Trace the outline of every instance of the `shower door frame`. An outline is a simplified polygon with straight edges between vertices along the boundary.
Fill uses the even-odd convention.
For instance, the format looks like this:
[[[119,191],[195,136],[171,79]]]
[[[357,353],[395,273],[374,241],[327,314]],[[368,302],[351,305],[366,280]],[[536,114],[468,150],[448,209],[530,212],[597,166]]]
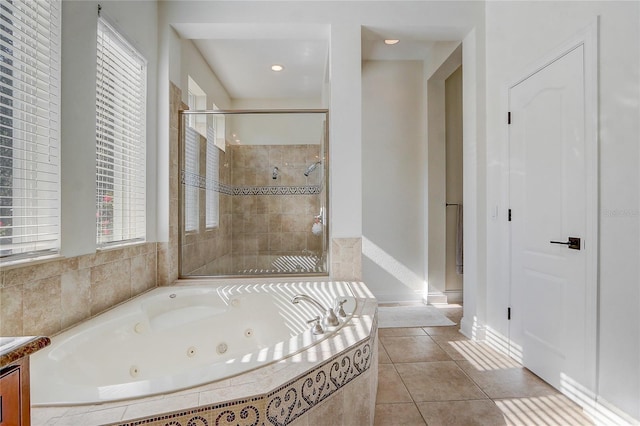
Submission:
[[[330,198],[329,193],[330,189],[329,168],[330,149],[329,144],[329,128],[330,124],[329,109],[260,109],[226,110],[219,109],[215,110],[178,110],[178,177],[178,222],[178,279],[242,278],[266,277],[303,277],[307,276],[320,277],[326,277],[330,275],[331,256],[329,232],[330,232],[328,211],[330,207]],[[182,258],[185,220],[184,215],[184,189],[180,179],[184,166],[185,121],[187,116],[196,114],[216,115],[289,114],[324,114],[324,158],[322,159],[323,183],[325,189],[323,223],[325,230],[322,243],[323,247],[321,257],[324,261],[325,267],[325,272],[309,272],[278,274],[235,274],[213,275],[182,275]]]

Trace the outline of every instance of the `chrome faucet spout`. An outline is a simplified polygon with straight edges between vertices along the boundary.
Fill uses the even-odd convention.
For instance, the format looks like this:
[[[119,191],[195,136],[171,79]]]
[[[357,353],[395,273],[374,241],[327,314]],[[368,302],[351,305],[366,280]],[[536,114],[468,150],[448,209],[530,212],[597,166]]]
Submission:
[[[313,305],[319,309],[323,314],[324,312],[323,323],[327,326],[336,326],[340,323],[335,313],[332,309],[324,307],[320,302],[308,295],[304,294],[299,294],[294,296],[291,300],[293,304],[298,304],[302,300],[303,300]]]
[[[296,304],[300,302],[302,300],[304,300],[310,303],[315,306],[322,312],[326,312],[327,308],[323,307],[322,304],[312,297],[305,294],[298,294],[292,298],[292,303]]]

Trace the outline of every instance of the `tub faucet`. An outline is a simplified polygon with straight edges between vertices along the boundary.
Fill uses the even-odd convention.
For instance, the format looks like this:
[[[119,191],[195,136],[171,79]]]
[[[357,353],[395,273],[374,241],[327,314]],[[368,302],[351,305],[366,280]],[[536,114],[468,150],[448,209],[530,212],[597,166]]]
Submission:
[[[325,308],[322,304],[312,297],[305,294],[299,294],[294,296],[291,300],[293,304],[296,304],[303,300],[317,307],[320,311],[324,313],[322,321],[325,326],[335,326],[339,325],[339,321],[333,309]]]

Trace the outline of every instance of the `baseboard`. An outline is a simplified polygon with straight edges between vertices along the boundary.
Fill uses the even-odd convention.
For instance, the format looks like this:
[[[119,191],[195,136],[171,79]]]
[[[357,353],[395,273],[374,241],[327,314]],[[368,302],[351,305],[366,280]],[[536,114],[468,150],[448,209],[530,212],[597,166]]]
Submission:
[[[428,292],[426,299],[422,299],[428,304],[461,304],[463,301],[463,294],[462,290],[449,290],[442,292]]]
[[[640,426],[640,421],[623,412],[615,406],[602,398],[597,396],[593,391],[586,388],[577,383],[573,383],[567,380],[560,390],[561,393],[581,407],[584,413],[590,417],[596,425],[609,426]],[[485,342],[495,350],[521,364],[522,362],[522,355],[520,351],[509,346],[509,342],[508,338],[488,327],[485,330]],[[461,325],[461,332],[468,337],[471,337],[475,331],[474,325],[463,319]]]
[[[429,292],[426,297],[426,300],[424,300],[426,304],[447,304],[447,296],[445,293],[441,292]]]
[[[447,299],[447,303],[450,304],[462,304],[463,300],[463,290],[448,290],[444,292]]]
[[[388,293],[382,292],[374,292],[372,291],[379,304],[398,303],[416,303],[423,302],[422,296],[418,294],[413,295],[409,294]]]
[[[640,425],[640,420],[633,418],[602,398],[599,398],[591,404],[582,404],[584,412],[590,416],[597,425],[610,426],[621,426],[623,425],[636,426]]]

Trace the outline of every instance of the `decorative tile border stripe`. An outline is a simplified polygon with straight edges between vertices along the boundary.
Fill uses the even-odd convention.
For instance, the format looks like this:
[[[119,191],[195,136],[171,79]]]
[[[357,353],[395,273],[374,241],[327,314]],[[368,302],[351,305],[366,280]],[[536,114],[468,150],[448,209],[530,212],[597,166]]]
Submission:
[[[228,195],[234,195],[234,190],[233,186],[217,181],[211,179],[207,180],[205,176],[199,175],[195,173],[181,170],[181,184],[188,186],[195,187],[202,189],[208,189]]]
[[[345,355],[339,355],[320,367],[308,373],[299,379],[282,387],[267,395],[266,418],[272,426],[285,426],[305,413],[369,369],[372,358],[372,344],[368,342]]]
[[[205,176],[199,175],[195,173],[181,170],[181,184],[186,186],[197,187],[201,189],[208,189],[228,195],[240,196],[253,195],[316,195],[321,193],[321,185],[295,186],[248,186],[236,187],[213,180],[207,180]]]
[[[284,385],[266,394],[253,397],[206,406],[120,423],[115,423],[110,426],[138,426],[143,425],[182,426],[286,426],[370,369],[374,355],[372,350],[375,346],[375,334],[376,330],[374,325],[371,335],[356,346],[339,353],[315,368],[293,379]]]
[[[320,194],[321,190],[319,185],[314,185],[310,186],[265,186],[243,187],[233,187],[233,195],[311,195]]]

